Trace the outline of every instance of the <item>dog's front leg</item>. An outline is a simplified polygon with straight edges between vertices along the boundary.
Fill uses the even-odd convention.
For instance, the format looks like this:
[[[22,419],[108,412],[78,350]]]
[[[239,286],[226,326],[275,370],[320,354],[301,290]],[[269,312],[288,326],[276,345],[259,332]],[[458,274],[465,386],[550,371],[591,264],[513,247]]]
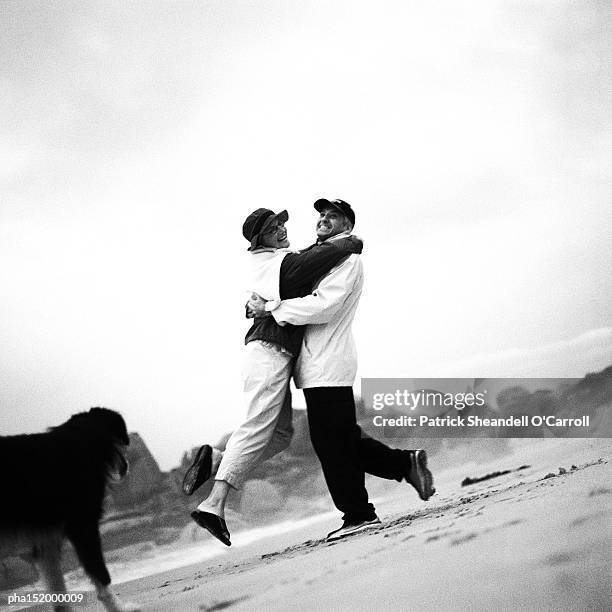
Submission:
[[[134,604],[128,603],[122,603],[110,589],[108,585],[103,585],[94,581],[98,598],[104,606],[107,612],[140,612],[140,608]]]
[[[72,523],[67,526],[66,532],[75,549],[83,567],[96,589],[97,596],[108,612],[137,612],[139,608],[131,604],[122,604],[116,596],[109,590],[110,578],[103,556],[99,530],[97,522]]]

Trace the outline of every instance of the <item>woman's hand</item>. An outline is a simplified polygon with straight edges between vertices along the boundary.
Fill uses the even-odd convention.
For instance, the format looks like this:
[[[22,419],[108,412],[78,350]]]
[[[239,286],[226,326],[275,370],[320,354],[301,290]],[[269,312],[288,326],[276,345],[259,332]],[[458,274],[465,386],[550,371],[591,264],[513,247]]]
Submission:
[[[252,293],[251,297],[247,303],[247,318],[261,318],[271,316],[271,312],[265,310],[265,306],[266,302],[261,296],[256,293]]]

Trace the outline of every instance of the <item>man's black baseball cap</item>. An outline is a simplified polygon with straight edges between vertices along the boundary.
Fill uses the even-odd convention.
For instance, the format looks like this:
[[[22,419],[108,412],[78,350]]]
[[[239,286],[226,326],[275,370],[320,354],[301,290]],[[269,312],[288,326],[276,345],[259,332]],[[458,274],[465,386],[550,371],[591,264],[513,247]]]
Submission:
[[[318,200],[314,203],[314,207],[318,212],[322,212],[323,209],[331,207],[337,209],[342,214],[349,219],[354,227],[355,221],[355,214],[349,203],[346,202],[340,199],[330,200],[323,198]]]
[[[257,248],[260,235],[267,229],[275,219],[280,223],[285,223],[288,219],[288,213],[285,209],[277,214],[271,210],[264,208],[259,208],[250,214],[246,219],[243,225],[242,231],[243,235],[251,244],[249,251]]]

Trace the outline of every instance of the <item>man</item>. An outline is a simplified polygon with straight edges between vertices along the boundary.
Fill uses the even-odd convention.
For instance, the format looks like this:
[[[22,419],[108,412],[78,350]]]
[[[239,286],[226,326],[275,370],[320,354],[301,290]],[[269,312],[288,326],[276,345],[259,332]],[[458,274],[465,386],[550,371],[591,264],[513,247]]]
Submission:
[[[413,451],[392,449],[372,438],[363,435],[358,425],[352,388],[357,370],[357,358],[351,327],[363,286],[363,269],[359,254],[353,254],[322,279],[312,294],[305,297],[274,302],[251,299],[249,305],[256,317],[270,312],[278,324],[307,325],[294,373],[296,386],[303,389],[306,401],[312,444],[320,460],[329,491],[337,508],[344,513],[343,526],[327,535],[330,541],[376,526],[380,523],[365,487],[365,472],[387,479],[406,480],[416,489],[421,499],[426,500],[435,492],[432,475],[427,466],[427,456],[424,450]],[[320,215],[316,226],[317,244],[333,243],[350,235],[355,222],[355,213],[349,204],[342,200],[319,199],[313,205]]]
[[[256,464],[276,454],[288,446],[292,436],[291,399],[289,384],[294,361],[302,343],[303,329],[292,325],[280,326],[271,318],[255,320],[245,339],[244,392],[247,413],[244,421],[231,436],[223,453],[207,444],[201,447],[184,478],[183,489],[186,494],[191,494],[216,471],[215,483],[210,494],[191,515],[196,522],[225,544],[232,545],[224,516],[225,503],[231,488],[238,489]],[[362,242],[354,237],[327,244],[314,245],[301,252],[290,252],[285,222],[289,219],[286,211],[276,214],[270,209],[260,208],[247,217],[243,225],[243,236],[249,241],[251,257],[250,291],[256,291],[272,303],[279,304],[281,300],[310,294],[314,282],[351,254],[361,252]]]

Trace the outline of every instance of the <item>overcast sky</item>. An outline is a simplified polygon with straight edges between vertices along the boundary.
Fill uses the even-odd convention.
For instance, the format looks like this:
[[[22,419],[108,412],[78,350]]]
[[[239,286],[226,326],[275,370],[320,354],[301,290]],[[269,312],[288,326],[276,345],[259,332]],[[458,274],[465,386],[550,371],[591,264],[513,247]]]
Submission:
[[[355,328],[362,377],[491,376],[580,376],[612,364],[612,248],[612,112],[612,5],[605,1],[480,1],[460,2],[352,1],[45,2],[0,1],[0,432],[38,431],[94,404],[114,407],[125,415],[130,429],[140,432],[165,470],[177,464],[185,448],[217,438],[242,416],[240,366],[246,322],[242,317],[247,242],[240,236],[243,219],[256,207],[288,208],[291,244],[297,248],[312,242],[316,217],[312,204],[319,197],[342,198],[352,203],[357,215],[355,232],[364,238],[366,284]]]

